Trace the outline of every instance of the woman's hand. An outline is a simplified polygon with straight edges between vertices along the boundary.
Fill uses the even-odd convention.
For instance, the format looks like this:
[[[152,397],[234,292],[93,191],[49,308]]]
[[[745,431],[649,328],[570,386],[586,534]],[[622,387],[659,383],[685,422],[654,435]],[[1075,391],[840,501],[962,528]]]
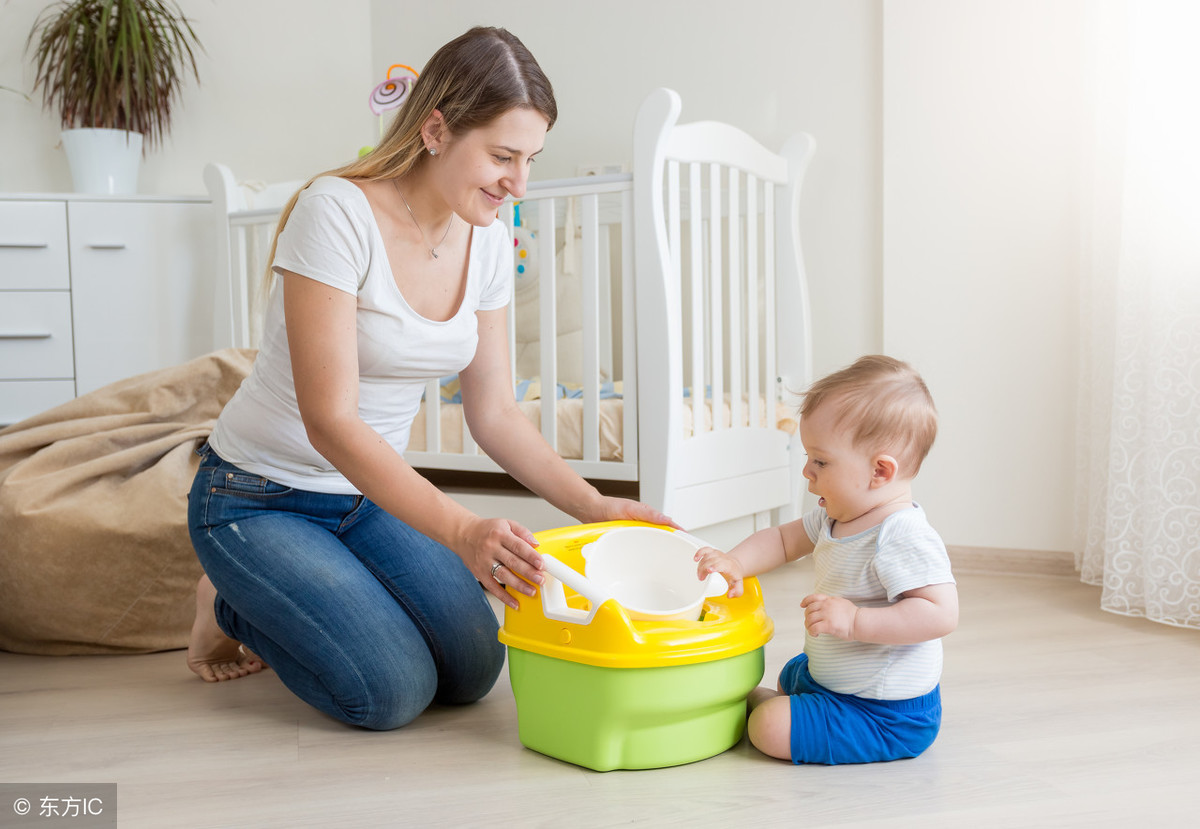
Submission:
[[[696,552],[694,559],[698,564],[697,574],[700,581],[705,581],[712,572],[720,572],[729,584],[729,589],[726,595],[731,598],[741,596],[744,590],[744,569],[742,563],[731,556],[711,547],[705,547]]]
[[[537,541],[529,530],[514,521],[503,519],[480,519],[472,522],[466,529],[459,553],[471,572],[487,591],[515,610],[519,608],[519,603],[505,588],[511,588],[529,596],[537,594],[534,585],[543,584],[541,556],[536,552]],[[502,565],[493,570],[496,564]]]
[[[602,495],[589,511],[589,516],[580,519],[586,523],[592,523],[617,520],[631,520],[681,529],[674,521],[664,514],[646,504],[629,499]]]

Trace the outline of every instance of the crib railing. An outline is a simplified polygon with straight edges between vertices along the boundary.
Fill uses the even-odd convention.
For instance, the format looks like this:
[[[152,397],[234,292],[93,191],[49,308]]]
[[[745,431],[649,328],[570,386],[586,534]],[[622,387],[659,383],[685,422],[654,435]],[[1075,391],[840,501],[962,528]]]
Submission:
[[[632,176],[618,174],[532,183],[518,204],[506,203],[500,214],[511,232],[517,225],[533,231],[538,263],[538,296],[537,327],[540,337],[537,377],[542,389],[539,405],[542,436],[553,448],[560,449],[557,393],[565,372],[558,359],[557,338],[559,316],[577,310],[582,320],[582,365],[569,375],[579,379],[571,391],[582,399],[582,457],[567,461],[584,478],[622,481],[637,481],[637,381],[634,309]],[[479,451],[462,419],[462,453],[445,452],[441,424],[441,381],[430,380],[425,390],[425,450],[405,454],[414,467],[466,471],[500,471],[497,465]],[[618,460],[602,459],[600,448],[601,385],[607,379],[601,365],[611,366],[611,381],[620,383],[622,402],[622,457]],[[558,288],[563,262],[574,264],[562,252],[580,246],[580,309],[561,308]],[[516,376],[516,304],[509,307],[510,370],[514,384],[532,378]]]
[[[257,348],[261,337],[262,318],[265,308],[266,288],[263,283],[266,275],[265,265],[281,210],[275,207],[243,210],[229,216],[229,252],[231,259],[241,270],[239,277],[244,283],[244,289],[231,291],[230,325],[234,334],[234,343]]]
[[[553,447],[561,447],[556,392],[571,377],[572,405],[582,405],[582,457],[567,459],[580,475],[596,480],[637,481],[638,452],[637,383],[634,312],[632,178],[625,174],[546,181],[532,184],[518,206],[506,203],[500,215],[512,233],[518,221],[534,232],[539,264],[539,298],[536,324],[541,335],[536,374],[543,390],[539,404],[542,435]],[[257,348],[265,294],[262,285],[267,255],[279,215],[280,207],[248,207],[229,170],[210,164],[210,190],[223,195],[228,213],[221,216],[220,238],[230,265],[228,283],[217,287],[225,312],[217,333],[217,342]],[[424,408],[425,449],[405,453],[413,467],[455,471],[498,472],[500,468],[479,449],[463,418],[446,418],[460,430],[461,451],[450,451],[442,425],[443,403],[439,379],[427,383]],[[607,381],[619,384],[622,399],[621,458],[603,458],[600,447],[601,383]],[[568,313],[578,314],[582,321],[582,364],[561,366],[555,345],[559,318]],[[580,284],[578,309],[563,308],[556,302],[565,250]],[[519,379],[515,355],[516,304],[509,308],[510,374],[515,385]]]
[[[775,295],[776,271],[775,183],[727,165],[669,160],[666,167],[666,218],[672,281],[680,293],[680,308],[683,327],[683,374],[696,431],[732,429],[736,424],[765,425],[781,398],[776,367]],[[708,403],[727,400],[729,409],[713,405],[710,423],[703,423],[702,413]]]
[[[807,385],[810,346],[803,269],[798,237],[798,191],[812,142],[801,136],[776,154],[731,125],[714,122],[677,123],[681,105],[677,93],[662,88],[645,99],[635,127],[634,174],[638,181],[635,199],[641,406],[642,469],[639,497],[661,508],[686,527],[794,504],[796,474],[786,391]],[[655,349],[648,340],[655,337],[678,347]],[[692,421],[687,435],[677,425],[682,418]]]

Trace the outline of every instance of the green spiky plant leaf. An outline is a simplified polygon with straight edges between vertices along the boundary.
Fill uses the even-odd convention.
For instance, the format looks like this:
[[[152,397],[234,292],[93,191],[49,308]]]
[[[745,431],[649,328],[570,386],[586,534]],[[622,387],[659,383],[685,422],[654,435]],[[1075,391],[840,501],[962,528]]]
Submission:
[[[59,111],[62,128],[94,127],[127,130],[143,134],[147,148],[159,144],[169,129],[173,106],[188,72],[199,81],[194,49],[203,49],[189,22],[173,0],[63,0],[45,9],[35,22],[26,43],[27,52],[36,43],[33,54],[36,71],[34,90],[42,89],[44,105]]]

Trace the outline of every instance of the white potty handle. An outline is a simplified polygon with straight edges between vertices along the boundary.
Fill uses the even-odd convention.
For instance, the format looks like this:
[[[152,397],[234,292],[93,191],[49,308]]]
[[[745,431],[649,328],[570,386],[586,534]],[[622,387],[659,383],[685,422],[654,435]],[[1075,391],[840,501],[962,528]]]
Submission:
[[[539,590],[541,596],[544,614],[548,619],[584,625],[590,624],[601,605],[614,596],[600,589],[594,582],[549,554],[542,554],[545,580]],[[564,583],[588,600],[591,609],[585,610],[568,606],[563,587]]]

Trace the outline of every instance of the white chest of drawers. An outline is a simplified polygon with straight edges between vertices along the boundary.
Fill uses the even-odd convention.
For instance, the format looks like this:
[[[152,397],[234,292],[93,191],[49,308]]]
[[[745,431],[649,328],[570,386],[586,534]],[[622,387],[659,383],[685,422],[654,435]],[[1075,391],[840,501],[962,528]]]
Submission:
[[[0,425],[9,424],[120,379],[188,360],[212,350],[213,245],[211,241],[211,204],[202,198],[94,197],[70,194],[0,196]]]

